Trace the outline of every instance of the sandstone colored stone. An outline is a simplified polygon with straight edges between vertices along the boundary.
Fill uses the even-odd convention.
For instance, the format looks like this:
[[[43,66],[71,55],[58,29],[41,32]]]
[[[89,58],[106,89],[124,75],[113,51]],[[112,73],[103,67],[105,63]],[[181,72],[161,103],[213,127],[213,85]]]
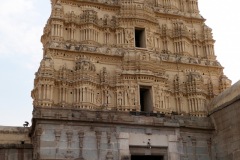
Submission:
[[[240,106],[239,96],[239,82],[229,89],[231,82],[223,73],[223,68],[217,60],[215,55],[212,31],[205,23],[205,19],[200,15],[198,7],[198,0],[57,0],[51,0],[52,11],[41,38],[43,46],[43,58],[35,75],[34,86],[31,94],[33,99],[33,115],[31,128],[0,128],[0,160],[7,160],[66,160],[135,160],[137,154],[150,160],[157,156],[162,160],[239,160],[239,121]],[[19,144],[23,140],[29,144]]]

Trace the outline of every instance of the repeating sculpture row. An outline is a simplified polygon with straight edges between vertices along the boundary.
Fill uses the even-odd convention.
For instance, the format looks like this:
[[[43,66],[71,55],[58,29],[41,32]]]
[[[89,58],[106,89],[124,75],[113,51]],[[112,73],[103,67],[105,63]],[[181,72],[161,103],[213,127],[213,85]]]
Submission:
[[[207,104],[211,99],[229,86],[231,82],[222,73],[223,68],[217,60],[214,51],[214,41],[211,29],[205,25],[203,17],[199,15],[197,0],[123,0],[117,1],[113,0],[77,1],[58,0],[53,2],[51,16],[46,25],[42,39],[44,50],[44,56],[34,82],[34,88],[32,92],[35,107],[55,107],[97,110],[136,111],[185,114],[196,116],[206,116],[208,112]]]
[[[169,76],[164,73],[159,73],[152,71],[133,71],[129,72],[123,71],[115,75],[111,75],[106,67],[104,67],[100,70],[96,70],[96,65],[88,58],[84,56],[75,59],[75,67],[71,69],[67,68],[67,66],[63,66],[57,72],[54,68],[54,62],[50,57],[46,56],[41,63],[41,66],[36,74],[35,84],[35,88],[32,93],[35,107],[71,107],[83,109],[100,110],[104,109],[109,110],[136,111],[141,111],[140,102],[140,84],[143,82],[151,84],[153,107],[152,111],[154,112],[169,113],[176,112],[180,114],[190,114],[199,116],[203,116],[207,114],[206,104],[213,95],[214,93],[211,81],[205,84],[203,78],[200,73],[191,70],[185,72],[186,77],[185,82],[181,82],[179,76],[176,75],[173,82],[169,81]],[[221,77],[218,78],[224,85],[219,85],[219,89],[227,87],[227,81]],[[177,105],[174,107],[171,105],[173,104]],[[138,73],[138,75],[134,75],[134,73]],[[137,84],[135,78],[138,82]]]
[[[155,18],[151,22],[149,20],[156,16],[154,12],[150,13],[147,11],[142,14],[142,10],[140,17],[129,16],[130,11],[135,12],[138,8],[129,9],[124,7],[125,6],[137,2],[129,1],[122,1],[123,6],[120,7],[120,11],[112,14],[102,14],[93,6],[84,7],[80,9],[76,9],[70,12],[63,10],[64,3],[58,1],[53,9],[51,17],[44,30],[44,34],[42,38],[42,41],[46,49],[45,44],[49,44],[49,35],[53,43],[52,46],[56,46],[58,44],[69,42],[73,43],[88,44],[98,46],[103,45],[114,46],[118,46],[127,48],[131,47],[135,47],[136,38],[134,34],[134,26],[129,27],[128,23],[135,23],[135,27],[144,26],[150,26],[145,28],[146,48],[158,50],[168,50],[174,53],[194,56],[199,57],[206,57],[214,59],[214,48],[213,50],[214,41],[212,37],[211,29],[205,25],[201,26],[201,29],[196,30],[189,22],[181,19],[180,17],[176,19],[172,19],[168,22],[163,23],[164,19],[160,21]],[[174,4],[178,2],[157,2],[149,2],[161,6],[160,3],[169,4]],[[196,21],[203,23],[204,19],[200,16]],[[140,4],[144,1],[140,1],[136,4]],[[149,4],[145,2],[143,6],[144,6]],[[194,0],[191,4],[196,4]],[[81,9],[81,13],[77,12]],[[181,2],[183,5],[185,2]],[[130,22],[129,19],[133,19]],[[138,21],[137,19],[143,19]],[[143,17],[147,15],[147,17]]]

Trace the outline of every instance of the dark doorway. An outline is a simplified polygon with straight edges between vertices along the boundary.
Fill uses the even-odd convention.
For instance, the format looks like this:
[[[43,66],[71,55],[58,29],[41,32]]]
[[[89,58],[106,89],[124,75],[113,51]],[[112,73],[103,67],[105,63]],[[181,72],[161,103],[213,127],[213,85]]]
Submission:
[[[132,155],[131,158],[131,160],[163,160],[163,156],[159,156],[147,155]]]
[[[137,47],[146,48],[145,35],[145,29],[139,28],[135,28],[135,47]]]
[[[152,112],[153,108],[152,107],[152,100],[151,91],[151,87],[142,86],[142,88],[140,85],[140,106],[141,112]]]

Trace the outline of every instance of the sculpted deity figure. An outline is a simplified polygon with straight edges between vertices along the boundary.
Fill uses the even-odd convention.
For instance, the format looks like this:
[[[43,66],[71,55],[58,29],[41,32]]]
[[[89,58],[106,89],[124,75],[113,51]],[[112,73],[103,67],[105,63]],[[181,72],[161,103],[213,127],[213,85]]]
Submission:
[[[153,36],[151,32],[149,31],[147,31],[147,43],[148,47],[153,47]]]
[[[133,30],[131,29],[125,29],[125,42],[128,44],[132,44],[134,39],[134,37]]]

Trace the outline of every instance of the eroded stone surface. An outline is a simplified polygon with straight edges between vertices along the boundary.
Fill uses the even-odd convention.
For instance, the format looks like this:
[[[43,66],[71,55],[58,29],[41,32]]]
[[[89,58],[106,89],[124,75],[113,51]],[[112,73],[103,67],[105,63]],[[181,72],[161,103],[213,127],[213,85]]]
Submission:
[[[213,142],[216,149],[215,154],[215,155],[217,159],[221,159],[238,160],[239,159],[240,139],[240,128],[239,126],[240,120],[239,116],[240,112],[240,103],[239,92],[237,93],[239,90],[239,82],[215,99],[214,101],[218,107],[213,113],[212,111],[211,117],[216,129]],[[219,99],[224,96],[225,94],[226,96],[226,101],[222,100]],[[218,103],[217,100],[220,100]]]
[[[212,36],[212,29],[205,25],[205,20],[199,13],[197,0],[83,0],[52,0],[52,13],[46,25],[41,39],[44,50],[43,57],[35,78],[32,94],[34,110],[30,134],[33,151],[25,150],[27,146],[20,147],[21,150],[11,150],[13,146],[18,149],[19,137],[12,137],[17,133],[9,134],[12,146],[2,141],[4,147],[0,148],[0,160],[31,160],[22,157],[26,154],[36,160],[130,160],[132,155],[140,155],[145,156],[156,155],[166,160],[237,160],[239,153],[238,100],[235,103],[238,88],[229,89],[226,99],[222,100],[226,93],[212,101],[211,105],[206,106],[214,97],[229,87],[232,83],[223,73],[223,68],[216,59],[214,51],[214,40]],[[24,132],[21,136],[29,140],[28,133]],[[231,106],[226,105],[230,100]],[[0,128],[0,134],[4,129]]]
[[[189,159],[202,158],[210,159],[211,155],[211,140],[214,129],[212,124],[210,118],[192,118],[188,116],[154,116],[132,115],[128,113],[119,111],[115,112],[110,111],[101,113],[101,117],[108,117],[107,115],[114,113],[115,120],[103,119],[98,119],[97,111],[82,110],[81,113],[86,116],[77,118],[68,117],[67,119],[60,119],[54,116],[56,111],[61,117],[61,113],[73,113],[78,110],[64,109],[58,109],[36,108],[34,111],[42,114],[51,112],[52,116],[48,115],[48,119],[43,116],[34,117],[35,130],[31,130],[31,136],[40,138],[35,142],[40,141],[40,145],[34,149],[39,152],[41,159],[53,159],[57,156],[57,159],[63,159],[67,157],[72,157],[69,159],[75,159],[80,157],[93,160],[104,159],[111,157],[114,159],[123,159],[134,154],[147,155],[158,155],[166,158],[163,160],[176,159],[181,159],[181,157],[188,157]],[[154,119],[161,119],[164,123],[155,123]],[[79,132],[82,133],[82,139],[79,138]],[[141,119],[145,119],[147,121],[139,121]],[[132,121],[127,120],[131,117]],[[41,122],[41,124],[35,123],[36,122]],[[37,131],[41,131],[39,135]]]
[[[175,113],[201,117],[207,116],[208,112],[206,105],[212,98],[230,86],[231,82],[222,73],[223,68],[216,59],[214,51],[214,42],[211,29],[207,26],[199,13],[197,0],[188,1],[174,0],[145,0],[137,1],[127,0],[89,1],[85,0],[79,1],[56,1],[52,0],[52,13],[44,29],[44,33],[41,40],[44,48],[44,57],[37,72],[32,93],[34,107],[57,107],[96,110],[141,111],[168,114]]]
[[[28,135],[30,130],[29,128],[17,127],[12,127],[0,126],[0,160],[10,160],[8,159],[15,160],[32,160],[33,154],[32,156],[33,151],[33,147],[31,143],[31,141],[29,135]]]

